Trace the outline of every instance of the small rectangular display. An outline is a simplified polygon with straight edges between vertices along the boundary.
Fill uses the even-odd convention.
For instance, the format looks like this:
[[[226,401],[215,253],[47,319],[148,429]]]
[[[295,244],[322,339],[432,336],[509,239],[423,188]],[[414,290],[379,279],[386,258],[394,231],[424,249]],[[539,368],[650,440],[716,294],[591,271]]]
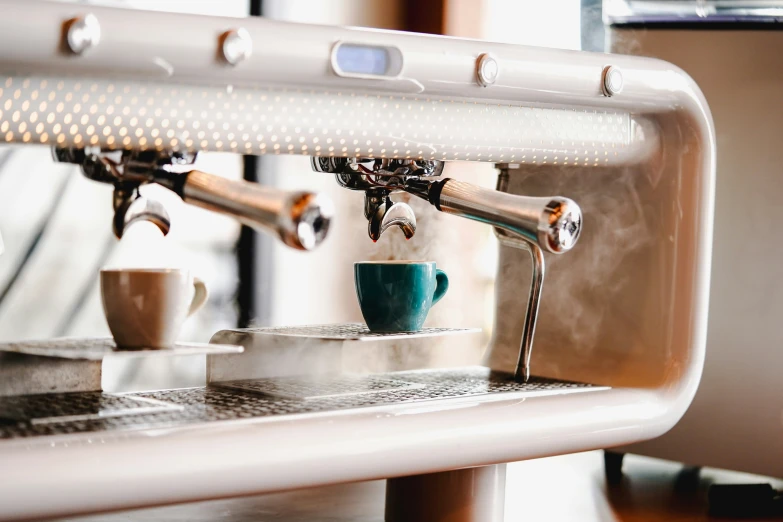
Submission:
[[[340,70],[340,72],[349,74],[372,75],[382,76],[387,74],[389,67],[389,54],[386,48],[343,43],[337,48],[334,56],[335,64]]]

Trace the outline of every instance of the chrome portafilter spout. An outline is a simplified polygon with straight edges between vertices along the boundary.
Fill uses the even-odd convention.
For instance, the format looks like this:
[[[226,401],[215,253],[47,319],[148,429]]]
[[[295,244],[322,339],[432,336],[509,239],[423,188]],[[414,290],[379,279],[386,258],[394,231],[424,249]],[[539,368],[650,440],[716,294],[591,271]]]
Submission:
[[[530,251],[532,265],[532,279],[524,321],[518,361],[514,377],[526,383],[530,377],[530,365],[535,329],[545,273],[543,250],[556,254],[561,254],[573,248],[578,240],[582,229],[582,215],[580,207],[572,200],[562,197],[530,197],[507,194],[502,173],[498,190],[491,190],[451,179],[433,182],[422,180],[409,180],[404,190],[428,201],[440,211],[493,225],[504,243]]]
[[[416,220],[414,212],[407,203],[391,201],[391,193],[404,191],[404,186],[408,180],[430,178],[440,176],[444,166],[443,162],[434,160],[421,160],[378,158],[346,158],[318,156],[311,159],[313,171],[334,174],[339,185],[350,190],[365,192],[365,216],[368,220],[368,235],[375,243],[387,229],[397,226],[409,240],[416,232]]]
[[[365,215],[368,220],[368,233],[373,242],[377,242],[381,235],[389,228],[395,226],[399,227],[404,234],[406,239],[412,238],[416,230],[416,220],[415,215],[411,207],[405,203],[400,202],[394,203],[390,198],[389,193],[383,190],[375,191],[370,190],[365,193]]]
[[[144,221],[155,224],[165,237],[170,232],[170,218],[164,206],[160,202],[139,195],[136,188],[129,190],[121,185],[116,185],[114,193],[114,206],[115,212],[113,220],[113,232],[118,239],[122,239],[125,232],[130,226],[138,222]]]
[[[96,181],[115,184],[114,203],[115,212],[113,228],[119,238],[132,223],[143,220],[153,222],[166,235],[170,226],[170,218],[160,203],[140,196],[139,186],[150,183],[159,184],[177,193],[185,202],[232,217],[249,226],[278,236],[287,245],[298,250],[312,250],[326,238],[335,209],[327,196],[305,191],[285,191],[263,186],[257,183],[230,179],[196,170],[182,173],[182,166],[193,164],[196,153],[149,150],[137,151],[105,151],[95,148],[56,148],[53,155],[57,161],[79,164],[85,176]]]

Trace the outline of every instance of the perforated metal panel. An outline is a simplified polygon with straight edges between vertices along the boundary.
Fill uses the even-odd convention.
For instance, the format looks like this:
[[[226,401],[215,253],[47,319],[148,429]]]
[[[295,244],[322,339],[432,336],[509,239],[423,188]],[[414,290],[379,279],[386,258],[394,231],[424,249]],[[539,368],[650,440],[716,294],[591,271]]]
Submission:
[[[206,150],[229,151],[250,154],[299,154],[317,156],[407,158],[591,166],[602,166],[634,159],[637,126],[628,113],[608,111],[536,108],[410,96],[393,96],[296,89],[250,89],[65,78],[0,76],[0,141],[83,147],[90,144],[110,149]]]
[[[147,398],[124,395],[105,394],[100,392],[78,392],[70,393],[41,394],[9,397],[0,399],[0,423],[11,424],[20,422],[34,425],[41,424],[64,423],[87,421],[117,416],[145,414],[167,411],[180,411],[183,407],[167,402],[162,402]]]
[[[216,387],[258,393],[269,396],[294,399],[309,399],[344,396],[414,388],[420,388],[425,385],[407,382],[399,379],[387,379],[375,377],[353,376],[320,376],[315,378],[285,377],[270,379],[232,381],[212,384]]]
[[[242,353],[244,349],[240,346],[221,344],[215,344],[180,342],[168,348],[147,348],[118,350],[115,341],[111,338],[56,338],[43,340],[30,340],[5,343],[0,343],[0,352],[10,352],[45,357],[96,361],[100,361],[107,357],[113,357],[128,358],[193,355]]]
[[[453,369],[400,372],[361,376],[357,375],[335,376],[325,380],[305,377],[261,379],[226,385],[128,394],[74,393],[0,398],[0,439],[120,430],[165,428],[243,419],[274,420],[283,416],[408,404],[421,402],[506,394],[511,398],[602,391],[609,388],[586,384],[534,378],[528,383],[518,383],[508,374],[493,373],[483,366]],[[160,408],[155,410],[141,409],[147,407]]]
[[[238,335],[242,335],[251,338],[258,334],[284,336],[304,337],[323,340],[358,341],[387,340],[401,338],[414,338],[479,332],[479,329],[426,327],[417,332],[371,332],[364,323],[344,323],[342,324],[334,324],[295,326],[271,327],[242,329],[234,331]]]

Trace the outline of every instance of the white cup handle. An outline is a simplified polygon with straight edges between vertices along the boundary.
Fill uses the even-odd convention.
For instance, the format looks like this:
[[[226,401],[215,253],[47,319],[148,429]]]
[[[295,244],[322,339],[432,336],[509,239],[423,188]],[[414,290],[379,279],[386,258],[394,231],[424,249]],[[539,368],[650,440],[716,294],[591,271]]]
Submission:
[[[209,293],[205,284],[201,279],[194,277],[193,282],[195,292],[188,312],[188,316],[192,315],[202,307],[208,299]]]

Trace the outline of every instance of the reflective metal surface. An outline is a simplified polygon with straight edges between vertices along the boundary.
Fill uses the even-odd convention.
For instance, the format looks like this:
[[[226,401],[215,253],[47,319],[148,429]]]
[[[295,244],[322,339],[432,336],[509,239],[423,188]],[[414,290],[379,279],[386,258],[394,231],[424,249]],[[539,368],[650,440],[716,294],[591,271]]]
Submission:
[[[522,247],[530,252],[532,268],[531,285],[529,292],[527,305],[524,318],[522,337],[520,343],[520,352],[515,371],[515,377],[527,383],[530,378],[530,366],[535,332],[545,273],[545,263],[542,250],[535,244],[523,244]]]
[[[108,338],[58,338],[43,340],[19,341],[0,344],[0,352],[21,354],[59,359],[100,361],[107,357],[118,358],[163,357],[193,355],[220,355],[242,353],[244,349],[240,346],[227,344],[179,342],[168,348],[142,348],[131,350],[118,350],[114,339]]]
[[[128,197],[124,195],[120,197],[119,205],[115,209],[115,213],[113,223],[113,230],[115,235],[118,239],[122,238],[128,227],[135,223],[143,221],[152,223],[159,229],[164,236],[169,233],[171,224],[169,215],[165,208],[160,202],[144,197],[136,195]],[[115,189],[115,202],[117,192]]]
[[[617,67],[611,66],[606,66],[602,72],[602,89],[605,96],[613,96],[620,93],[622,91],[624,82],[622,72]]]
[[[425,327],[416,332],[371,332],[364,323],[346,323],[344,324],[331,324],[253,328],[221,331],[217,333],[216,337],[222,333],[233,333],[246,337],[261,336],[292,337],[322,340],[347,341],[381,341],[393,339],[406,339],[450,335],[455,335],[480,332],[475,328],[457,328]]]
[[[92,13],[77,17],[65,23],[65,40],[69,49],[75,54],[80,54],[99,44],[101,36],[101,29],[97,18]]]
[[[252,55],[253,46],[251,37],[247,30],[242,27],[237,29],[233,29],[225,33],[221,38],[221,48],[224,59],[231,65],[236,65],[243,61]]]
[[[334,211],[333,205],[327,196],[307,191],[284,191],[250,182],[233,180],[199,171],[178,172],[179,166],[192,164],[196,155],[189,152],[170,153],[159,150],[123,151],[104,151],[97,147],[82,148],[54,148],[54,158],[58,161],[79,164],[84,174],[91,180],[115,184],[114,201],[115,214],[113,226],[115,234],[120,239],[128,225],[138,221],[151,221],[166,235],[170,229],[170,219],[162,205],[139,196],[139,186],[148,183],[158,183],[177,193],[185,202],[233,217],[250,226],[276,235],[288,246],[301,250],[312,250],[326,238]]]
[[[269,378],[223,383],[216,386],[120,394],[89,392],[8,397],[0,398],[0,439],[24,438],[64,434],[180,427],[234,420],[251,419],[271,421],[293,415],[334,412],[357,409],[501,394],[520,398],[573,393],[605,391],[609,388],[580,383],[534,378],[525,384],[517,382],[512,375],[492,372],[483,366],[440,370],[426,370],[370,375],[339,375],[320,377],[297,377]]]
[[[373,194],[368,193],[366,196],[366,203],[371,206],[367,209],[370,210],[369,214],[368,233],[371,240],[377,241],[384,232],[391,227],[396,226],[400,228],[405,235],[406,239],[410,239],[415,234],[416,228],[416,220],[415,215],[412,209],[408,204],[401,202],[393,203],[389,196],[380,196],[381,201],[376,204],[373,203],[379,198]]]
[[[416,229],[416,219],[412,208],[404,202],[393,202],[390,197],[392,193],[402,191],[408,181],[440,176],[445,165],[444,161],[428,160],[412,160],[356,158],[314,157],[310,161],[314,171],[334,174],[339,185],[349,189],[365,191],[365,216],[368,220],[368,236],[376,242],[386,230],[393,226],[400,227],[407,240],[414,236]]]
[[[604,19],[606,23],[615,25],[630,24],[712,24],[721,23],[738,24],[745,23],[774,24],[783,21],[783,2],[778,0],[612,0],[604,0],[603,5]]]
[[[185,179],[178,192],[186,202],[236,218],[247,225],[274,233],[288,246],[301,250],[310,250],[316,247],[326,238],[334,211],[333,205],[327,196],[304,191],[287,192],[253,183],[232,180],[194,170],[184,175]]]
[[[33,429],[38,426],[57,425],[67,433],[72,431],[68,426],[74,423],[78,426],[83,423],[121,416],[182,411],[181,406],[152,399],[118,394],[114,395],[95,391],[88,392],[25,395],[0,399],[0,425],[8,428],[7,432],[0,431],[0,438],[8,438],[17,432],[14,427],[27,426]]]
[[[507,230],[552,253],[559,254],[569,251],[576,243],[582,230],[582,215],[579,206],[571,199],[560,197],[534,197],[506,194],[502,192],[480,187],[456,180],[449,179],[442,181],[442,186],[433,204],[444,212],[461,216]],[[432,197],[432,187],[429,191]]]

